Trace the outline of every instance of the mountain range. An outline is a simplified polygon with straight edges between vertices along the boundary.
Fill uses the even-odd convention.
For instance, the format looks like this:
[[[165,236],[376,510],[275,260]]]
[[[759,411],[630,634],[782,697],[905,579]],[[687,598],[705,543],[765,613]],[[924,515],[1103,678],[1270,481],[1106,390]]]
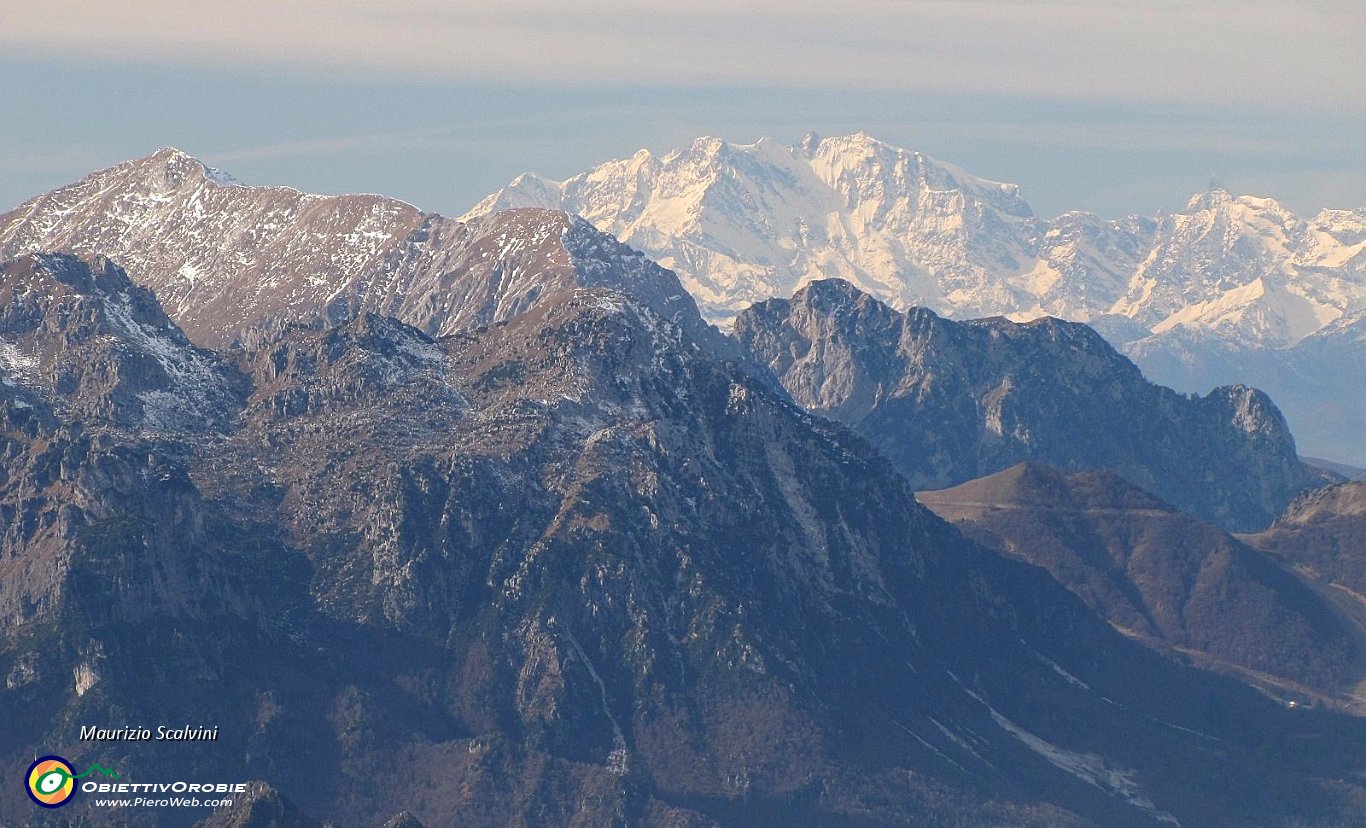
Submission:
[[[219,353],[194,345],[126,273],[102,257],[44,253],[5,263],[0,291],[21,299],[4,319],[3,440],[0,673],[4,771],[21,773],[31,744],[119,769],[134,781],[172,773],[256,779],[251,812],[370,824],[552,822],[558,824],[1002,823],[1015,825],[1342,824],[1366,806],[1356,775],[1366,764],[1361,720],[1288,708],[1237,683],[1171,663],[1118,635],[1046,573],[980,548],[918,504],[909,483],[863,439],[796,406],[783,391],[620,289],[568,287],[509,319],[436,338],[397,320],[364,311],[343,321],[269,325]],[[81,723],[165,720],[218,722],[222,740],[169,752],[143,743],[80,744]],[[163,392],[212,401],[221,418],[151,416],[130,399]],[[33,806],[5,795],[0,819],[26,822]]]
[[[310,196],[282,187],[245,187],[181,153],[166,149],[34,199],[0,219],[0,588],[1,773],[21,775],[35,745],[146,779],[173,774],[255,780],[241,810],[210,815],[208,825],[277,820],[379,824],[711,824],[1338,825],[1366,814],[1366,719],[1288,705],[1283,695],[1183,664],[1157,642],[1323,684],[1350,683],[1361,625],[1326,593],[1349,588],[1353,542],[1356,490],[1302,463],[1285,420],[1265,393],[1234,385],[1195,398],[1155,386],[1088,326],[1054,319],[953,321],[924,308],[897,310],[843,280],[823,280],[733,314],[734,338],[710,326],[676,274],[572,214],[532,206],[455,221],[377,196]],[[988,475],[1023,460],[1051,462],[1084,477],[1039,471],[1028,491],[1125,512],[1124,519],[1078,525],[1134,566],[1093,569],[1130,604],[1086,592],[1057,562],[1102,561],[1070,531],[1025,564],[985,535],[954,528],[918,502],[915,489]],[[222,741],[169,752],[138,743],[82,744],[80,725],[166,720],[219,723]],[[1147,586],[1154,571],[1194,612],[1172,614]],[[1141,644],[1114,629],[1142,605],[1153,623]],[[28,822],[33,806],[0,791],[0,822]],[[1266,531],[1233,539],[1174,506],[1233,529]],[[1151,526],[1156,511],[1181,530],[1174,541]],[[1269,634],[1247,647],[1234,620]],[[208,815],[188,812],[156,821],[182,825]],[[1039,538],[1058,529],[1041,508]]]
[[[527,173],[479,203],[465,219],[513,207],[555,207],[575,213],[676,271],[710,318],[726,326],[749,303],[788,295],[812,280],[841,277],[901,310],[917,305],[954,318],[1004,315],[1022,321],[1048,315],[1092,324],[1158,383],[1202,394],[1214,386],[1239,383],[1260,386],[1282,402],[1307,452],[1359,465],[1366,463],[1362,410],[1366,410],[1366,380],[1359,360],[1366,298],[1366,209],[1324,211],[1304,219],[1270,198],[1233,194],[1215,182],[1178,212],[1112,220],[1077,211],[1049,219],[1037,218],[1015,185],[988,181],[919,153],[856,134],[829,139],[810,135],[794,147],[763,139],[747,146],[706,137],[661,156],[643,150],[559,182]]]
[[[248,187],[176,150],[163,149],[29,201],[0,218],[0,256],[55,249],[109,257],[132,269],[195,343],[222,348],[250,332],[303,321],[324,324],[371,312],[391,316],[432,335],[448,334],[513,318],[566,287],[610,287],[633,296],[719,354],[736,346],[704,321],[678,276],[584,221],[559,210],[519,207],[458,222],[379,195],[315,196],[284,187]],[[740,345],[808,409],[851,423],[895,460],[914,485],[938,489],[1032,459],[1069,469],[1104,467],[1232,531],[1260,530],[1317,477],[1296,459],[1296,444],[1276,407],[1264,395],[1238,385],[1209,392],[1197,404],[1144,381],[1127,361],[1084,326],[1044,320],[1023,327],[1007,321],[958,323],[918,308],[903,320],[859,292],[829,286],[762,303],[730,320]],[[1031,221],[1013,189],[978,183],[978,191]],[[849,143],[830,139],[807,149],[822,158]],[[920,173],[944,184],[963,173],[930,173],[931,164]],[[861,137],[855,145],[890,152]]]
[[[0,217],[0,259],[49,250],[104,255],[134,270],[192,340],[203,345],[225,346],[250,327],[272,321],[341,320],[369,310],[400,318],[434,335],[507,319],[533,305],[540,294],[573,285],[611,284],[648,304],[669,319],[695,320],[694,303],[673,274],[585,222],[559,211],[513,210],[466,224],[421,211],[401,201],[372,195],[317,196],[284,187],[249,187],[177,150],[168,148],[93,174],[76,183],[31,200]]]

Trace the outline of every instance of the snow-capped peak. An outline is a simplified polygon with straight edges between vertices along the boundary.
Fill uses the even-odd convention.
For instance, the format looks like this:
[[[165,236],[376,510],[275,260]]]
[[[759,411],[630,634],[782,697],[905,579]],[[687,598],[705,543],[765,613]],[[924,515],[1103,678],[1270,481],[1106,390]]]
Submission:
[[[920,152],[896,147],[863,132],[823,138],[811,132],[791,148],[764,137],[752,144],[734,144],[709,135],[660,156],[644,150],[558,183],[526,174],[478,204],[469,217],[515,206],[555,207],[575,212],[674,269],[711,318],[723,324],[750,302],[789,294],[813,279],[843,278],[899,308],[918,303],[950,316],[1007,315],[1018,320],[1048,314],[1084,321],[1119,315],[1153,332],[1202,330],[1224,338],[1281,346],[1292,344],[1345,312],[1366,303],[1366,211],[1326,211],[1307,222],[1271,198],[1235,194],[1215,179],[1180,212],[1112,221],[1072,211],[1049,222],[1037,219],[1015,184],[987,180]]]
[[[477,205],[465,218],[515,206],[554,207],[581,214],[594,225],[651,254],[678,275],[713,319],[724,322],[752,301],[789,293],[812,279],[840,276],[902,307],[918,303],[970,313],[1007,300],[1012,289],[993,276],[1003,268],[1018,271],[1036,230],[1031,212],[1014,185],[987,181],[921,154],[893,147],[864,133],[823,139],[810,133],[797,148],[766,138],[740,145],[707,135],[661,156],[644,150],[558,183],[524,175]]]

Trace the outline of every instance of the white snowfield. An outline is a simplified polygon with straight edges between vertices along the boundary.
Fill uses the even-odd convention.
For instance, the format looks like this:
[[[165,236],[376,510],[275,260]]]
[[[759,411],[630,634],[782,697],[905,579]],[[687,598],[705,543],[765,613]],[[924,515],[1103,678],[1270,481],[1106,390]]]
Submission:
[[[677,272],[710,317],[723,322],[753,302],[791,294],[806,281],[839,276],[897,305],[924,304],[937,308],[960,307],[969,314],[1010,301],[1020,287],[991,277],[1000,271],[1025,271],[1035,222],[1014,185],[988,182],[922,155],[887,146],[860,134],[785,147],[765,138],[752,145],[733,145],[714,138],[700,138],[690,147],[659,158],[644,150],[560,183],[525,174],[472,209],[465,219],[513,207],[551,207],[576,213]],[[989,250],[971,240],[988,234],[998,242]]]
[[[787,147],[766,138],[743,146],[707,137],[660,157],[644,150],[560,182],[525,173],[466,213],[465,220],[511,207],[554,208],[576,213],[675,270],[713,319],[723,321],[756,300],[789,295],[808,281],[839,276],[900,308],[917,304],[959,318],[1005,314],[1022,320],[1048,314],[1083,322],[1113,314],[1129,318],[1156,335],[1182,325],[1260,344],[1288,347],[1366,302],[1366,211],[1325,210],[1312,220],[1301,219],[1272,199],[1233,195],[1216,186],[1194,197],[1182,213],[1113,221],[1074,211],[1050,220],[1037,219],[1015,185],[988,181],[917,152],[897,148],[861,134],[821,139],[810,134],[799,146]]]

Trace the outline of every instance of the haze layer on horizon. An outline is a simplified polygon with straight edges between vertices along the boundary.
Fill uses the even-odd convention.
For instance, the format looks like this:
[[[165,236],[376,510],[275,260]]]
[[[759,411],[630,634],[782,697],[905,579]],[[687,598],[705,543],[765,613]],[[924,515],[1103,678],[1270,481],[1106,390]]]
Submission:
[[[472,2],[338,0],[278,3],[53,0],[42,5],[0,0],[6,24],[0,31],[0,88],[5,88],[11,124],[0,133],[0,210],[104,166],[172,144],[251,183],[286,184],[317,192],[383,192],[452,215],[528,169],[559,179],[643,147],[662,152],[706,133],[741,143],[766,135],[793,144],[809,129],[828,135],[859,131],[948,160],[984,177],[1019,183],[1040,215],[1080,208],[1111,216],[1178,208],[1214,175],[1232,190],[1276,197],[1301,213],[1366,206],[1366,59],[1363,16],[1345,0],[1223,2],[1219,0],[862,0],[838,4],[761,0],[739,7],[709,0],[667,10],[619,0]]]

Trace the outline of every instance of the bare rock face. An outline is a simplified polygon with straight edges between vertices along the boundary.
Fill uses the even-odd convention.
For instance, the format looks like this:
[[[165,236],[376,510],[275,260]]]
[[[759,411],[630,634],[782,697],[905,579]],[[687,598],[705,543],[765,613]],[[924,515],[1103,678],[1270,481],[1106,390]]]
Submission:
[[[130,578],[116,598],[83,609],[86,620],[102,617],[140,618],[157,611],[218,612],[230,607],[248,614],[254,610],[229,588],[200,593],[212,569],[194,560],[195,550],[207,542],[203,505],[183,462],[184,442],[219,439],[245,401],[248,380],[213,352],[193,346],[163,312],[153,296],[105,258],[46,254],[20,258],[0,265],[0,397],[4,402],[4,465],[0,477],[0,572],[0,615],[11,632],[59,621],[86,578],[123,572]],[[75,670],[75,687],[81,695],[99,680],[101,656],[89,656]]]
[[[37,254],[6,262],[0,272],[0,380],[39,392],[72,419],[108,421],[125,427],[157,431],[220,431],[242,403],[247,383],[214,352],[193,346],[178,327],[168,319],[150,291],[131,282],[124,271],[102,256],[80,258],[66,254]]]
[[[703,329],[695,304],[673,274],[564,211],[516,210],[466,223],[423,212],[403,202],[373,195],[315,196],[284,187],[244,187],[174,148],[93,174],[82,181],[38,197],[0,217],[0,258],[58,249],[107,256],[132,269],[194,342],[219,347],[232,343],[244,330],[266,321],[340,320],[368,310],[396,317],[431,334],[444,334],[508,318],[534,305],[542,295],[573,286],[617,288],[678,323]]]
[[[1217,389],[1197,399],[1146,382],[1137,368],[1086,326],[1048,318],[1020,324],[997,318],[954,323],[919,307],[901,314],[840,280],[814,283],[787,300],[772,300],[756,305],[736,319],[736,335],[755,360],[769,367],[795,399],[810,410],[845,422],[876,444],[918,488],[943,488],[1031,459],[1067,470],[1108,469],[1185,510],[1230,529],[1260,528],[1270,522],[1291,498],[1309,486],[1315,475],[1298,460],[1293,438],[1274,404],[1262,392],[1239,386]]]
[[[1303,687],[1317,691],[1319,697],[1329,701],[1347,696],[1350,665],[1357,656],[1350,631],[1317,594],[1292,574],[1214,526],[1182,513],[1109,472],[1062,473],[1036,464],[1025,464],[948,489],[919,493],[919,500],[970,536],[1007,555],[1042,566],[1116,628],[1178,658],[1195,657],[1214,667],[1265,685],[1278,695],[1299,699]]]

